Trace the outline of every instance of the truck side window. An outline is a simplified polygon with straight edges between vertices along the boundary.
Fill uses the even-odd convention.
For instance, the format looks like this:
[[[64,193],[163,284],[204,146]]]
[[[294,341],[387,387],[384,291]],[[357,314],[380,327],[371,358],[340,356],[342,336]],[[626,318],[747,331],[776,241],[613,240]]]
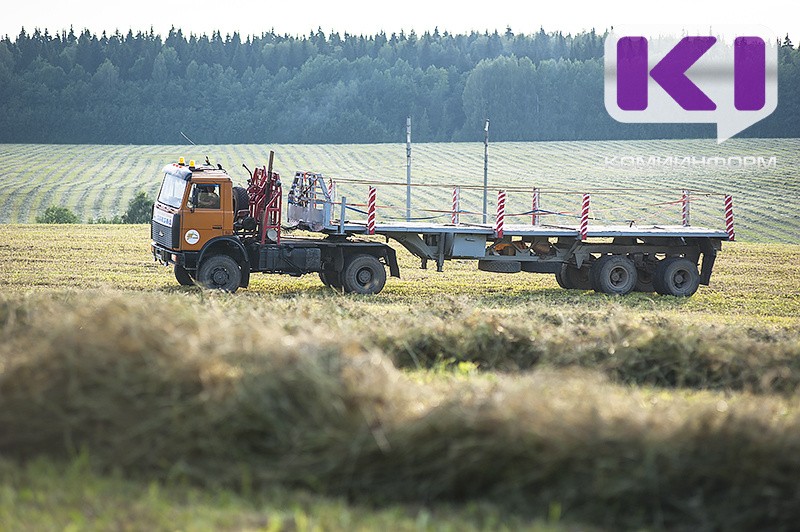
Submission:
[[[194,184],[190,198],[197,198],[196,208],[203,209],[220,209],[219,184]]]

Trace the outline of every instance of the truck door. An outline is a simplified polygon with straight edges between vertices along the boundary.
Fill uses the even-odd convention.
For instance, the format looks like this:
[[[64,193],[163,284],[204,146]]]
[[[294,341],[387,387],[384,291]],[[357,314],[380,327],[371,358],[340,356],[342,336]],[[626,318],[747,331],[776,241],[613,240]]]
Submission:
[[[221,197],[221,188],[219,183],[193,183],[188,195],[186,209],[181,222],[181,249],[191,251],[200,250],[207,241],[224,234],[225,222]]]

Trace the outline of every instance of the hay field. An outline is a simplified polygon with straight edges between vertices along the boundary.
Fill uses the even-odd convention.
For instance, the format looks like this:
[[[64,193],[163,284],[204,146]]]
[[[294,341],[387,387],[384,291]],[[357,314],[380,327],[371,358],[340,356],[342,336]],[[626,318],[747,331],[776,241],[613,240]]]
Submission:
[[[508,195],[507,216],[510,223],[526,223],[529,217],[508,215],[530,211],[532,186],[542,188],[542,209],[563,213],[577,213],[581,192],[593,192],[593,217],[602,222],[678,223],[680,219],[680,207],[663,203],[678,200],[682,189],[693,190],[692,223],[722,229],[722,194],[733,194],[737,223],[737,236],[745,241],[800,243],[800,218],[796,215],[800,187],[800,139],[731,139],[718,147],[713,139],[585,142],[507,142],[490,144],[489,161],[490,210],[493,214],[497,188],[515,187]],[[160,168],[181,156],[200,161],[207,157],[224,165],[241,184],[247,175],[240,165],[266,164],[269,148],[276,151],[275,168],[287,179],[297,170],[317,171],[338,180],[338,192],[353,202],[365,202],[368,185],[352,183],[354,179],[383,183],[405,183],[405,144],[371,145],[272,145],[154,146],[32,145],[0,145],[0,223],[30,223],[52,203],[69,207],[84,221],[122,214],[128,202],[139,189],[155,195],[160,182]],[[433,185],[413,190],[414,218],[446,219],[449,215],[430,211],[450,208],[453,185],[471,187],[483,185],[483,145],[479,143],[414,144],[412,170],[414,184]],[[404,216],[404,187],[383,185],[378,187],[379,216],[388,219]],[[476,213],[481,210],[482,192],[465,188],[462,194],[462,209]],[[561,216],[553,215],[546,221],[564,221]],[[666,164],[687,159],[693,163]],[[479,220],[465,215],[463,221]],[[714,156],[720,160],[702,162]]]
[[[3,225],[0,250],[0,521],[13,528],[297,529],[621,529],[790,529],[800,516],[800,458],[800,245],[726,243],[711,283],[688,300],[639,294],[622,298],[558,289],[552,276],[525,274],[502,276],[478,271],[472,262],[447,263],[445,273],[419,270],[413,256],[399,252],[402,280],[390,279],[380,296],[341,296],[314,279],[255,275],[250,288],[231,295],[178,287],[169,271],[150,262],[148,227]]]

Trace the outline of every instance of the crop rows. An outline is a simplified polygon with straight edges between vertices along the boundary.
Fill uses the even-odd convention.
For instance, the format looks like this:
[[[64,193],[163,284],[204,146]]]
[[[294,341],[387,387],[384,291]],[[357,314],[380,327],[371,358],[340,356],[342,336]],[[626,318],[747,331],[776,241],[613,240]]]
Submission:
[[[508,193],[507,214],[521,214],[531,210],[531,188],[542,188],[541,209],[558,213],[545,216],[542,222],[558,225],[575,224],[582,192],[591,192],[594,223],[679,224],[681,206],[670,202],[679,201],[681,189],[693,190],[692,224],[722,229],[722,194],[733,194],[738,238],[751,241],[800,243],[800,217],[796,214],[800,185],[794,170],[800,163],[799,139],[734,139],[718,146],[707,140],[491,143],[489,165],[489,214],[493,216],[497,188],[517,188]],[[136,146],[54,145],[0,145],[0,174],[5,185],[0,193],[0,223],[30,223],[51,203],[71,208],[85,221],[121,214],[131,197],[140,189],[154,196],[159,185],[161,166],[182,156],[202,160],[206,155],[225,166],[240,185],[248,176],[240,165],[266,164],[269,148],[276,151],[275,169],[283,175],[286,186],[296,169],[320,172],[335,179],[339,195],[346,195],[349,203],[365,203],[367,181],[378,183],[379,218],[396,219],[404,217],[405,187],[385,183],[405,183],[405,146],[401,144],[371,145],[292,145]],[[415,185],[439,185],[413,188],[413,218],[448,221],[450,210],[453,185],[462,185],[462,211],[481,212],[482,193],[479,189],[483,180],[483,146],[479,143],[439,143],[413,145],[412,179]],[[704,157],[751,157],[764,163],[741,167],[700,163]],[[695,164],[664,164],[650,158],[670,158],[676,161],[694,157]],[[507,216],[508,223],[530,223],[530,215]],[[461,221],[479,222],[478,214],[464,214]]]

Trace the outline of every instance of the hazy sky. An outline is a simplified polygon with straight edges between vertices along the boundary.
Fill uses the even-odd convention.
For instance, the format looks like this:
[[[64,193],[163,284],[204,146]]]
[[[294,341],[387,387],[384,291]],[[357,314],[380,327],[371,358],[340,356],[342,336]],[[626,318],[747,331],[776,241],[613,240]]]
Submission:
[[[121,1],[53,0],[8,1],[0,16],[0,35],[16,36],[23,26],[29,33],[36,27],[54,32],[73,26],[77,31],[87,28],[98,33],[105,31],[147,30],[152,26],[157,33],[166,34],[171,26],[199,34],[219,29],[224,34],[238,30],[242,35],[257,34],[272,29],[279,33],[305,34],[320,27],[328,34],[332,30],[354,34],[372,34],[382,30],[388,33],[414,29],[419,33],[439,27],[440,31],[465,32],[472,30],[503,30],[509,25],[516,33],[537,31],[542,26],[548,31],[576,32],[596,28],[599,32],[613,25],[650,23],[718,25],[742,23],[761,24],[771,29],[777,37],[788,33],[796,42],[800,37],[800,2],[711,2],[700,0],[679,0],[659,2],[644,0],[611,2],[576,0],[550,0],[545,2],[496,0],[484,1],[463,0],[459,2],[427,0],[383,1],[347,0],[295,0],[246,2],[241,0],[182,0],[178,1],[136,0]]]

